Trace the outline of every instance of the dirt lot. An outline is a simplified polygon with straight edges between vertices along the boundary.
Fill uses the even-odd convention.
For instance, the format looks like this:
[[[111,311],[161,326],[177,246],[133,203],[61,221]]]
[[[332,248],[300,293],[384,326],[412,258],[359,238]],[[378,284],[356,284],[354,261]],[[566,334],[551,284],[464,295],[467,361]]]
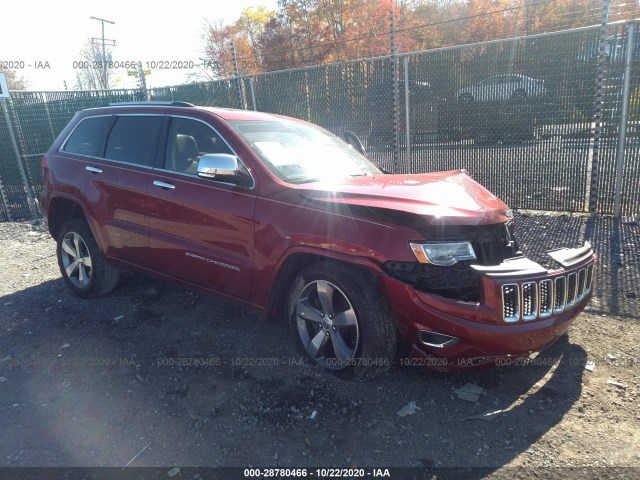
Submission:
[[[539,233],[558,239],[576,232],[593,237],[600,256],[598,292],[591,307],[583,313],[560,342],[527,364],[464,374],[433,373],[396,364],[387,375],[372,383],[351,383],[340,380],[301,360],[284,322],[260,323],[255,315],[234,305],[135,273],[125,273],[117,290],[107,297],[93,300],[76,299],[65,290],[55,259],[55,244],[41,226],[28,223],[0,223],[0,466],[149,466],[166,468],[195,466],[452,467],[488,467],[465,474],[469,479],[509,472],[510,478],[550,478],[548,467],[591,467],[578,475],[608,472],[594,467],[640,467],[640,324],[638,320],[638,255],[638,225],[631,222],[617,226],[605,219],[590,235],[586,219],[519,216],[517,229],[526,245],[541,240],[547,248],[551,242]],[[458,398],[455,390],[469,383],[482,387],[483,393],[475,404]],[[403,417],[397,413],[410,402],[415,402],[416,412]],[[638,478],[639,469],[622,469],[627,478]],[[584,368],[589,361],[595,364],[592,372]]]

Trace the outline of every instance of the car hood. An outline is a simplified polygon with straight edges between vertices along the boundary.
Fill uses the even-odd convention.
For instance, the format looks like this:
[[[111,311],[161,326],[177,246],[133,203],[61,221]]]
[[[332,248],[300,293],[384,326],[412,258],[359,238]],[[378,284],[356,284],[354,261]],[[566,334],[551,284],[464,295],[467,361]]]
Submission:
[[[325,181],[297,186],[301,195],[312,201],[324,204],[336,204],[360,206],[405,212],[433,218],[440,221],[448,219],[457,224],[491,224],[505,222],[511,218],[511,213],[506,205],[494,195],[474,180],[463,170],[422,174],[366,176],[350,177],[333,182]]]

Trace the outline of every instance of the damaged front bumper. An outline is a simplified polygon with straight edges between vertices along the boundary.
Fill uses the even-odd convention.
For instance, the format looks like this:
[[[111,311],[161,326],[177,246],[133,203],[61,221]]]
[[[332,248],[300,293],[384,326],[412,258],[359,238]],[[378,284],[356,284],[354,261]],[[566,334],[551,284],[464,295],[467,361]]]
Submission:
[[[546,348],[564,334],[571,322],[584,308],[591,297],[595,275],[595,254],[587,241],[583,247],[552,250],[546,253],[561,267],[550,270],[525,257],[509,259],[496,266],[471,265],[480,276],[483,293],[483,302],[465,302],[420,291],[391,277],[385,277],[385,286],[391,298],[404,300],[391,305],[403,337],[412,339],[412,357],[424,359],[424,365],[442,369],[454,369],[507,364],[514,360]]]
[[[507,260],[497,266],[488,267],[473,265],[472,268],[485,276],[491,282],[484,282],[486,288],[495,290],[499,285],[502,316],[502,320],[508,323],[533,321],[540,318],[547,318],[571,309],[586,299],[592,288],[595,256],[590,245],[587,241],[583,247],[574,249],[566,248],[548,251],[548,255],[562,266],[559,270],[549,271],[537,263],[525,257]]]

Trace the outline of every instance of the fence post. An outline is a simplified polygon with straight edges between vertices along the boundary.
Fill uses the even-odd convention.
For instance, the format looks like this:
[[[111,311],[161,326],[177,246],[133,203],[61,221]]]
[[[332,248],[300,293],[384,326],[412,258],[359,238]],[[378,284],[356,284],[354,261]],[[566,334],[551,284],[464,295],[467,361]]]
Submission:
[[[9,203],[7,195],[5,190],[3,181],[1,175],[0,177],[0,200],[1,200],[5,210],[7,214],[7,220],[9,221],[13,221],[13,217],[11,211],[9,207]]]
[[[49,129],[52,136],[52,142],[55,141],[56,137],[54,131],[52,123],[51,116],[48,106],[48,100],[45,92],[43,92],[43,97],[44,105],[47,117]]]
[[[393,143],[394,147],[394,152],[393,156],[394,164],[394,169],[393,173],[398,173],[399,169],[400,146],[399,137],[399,100],[398,63],[395,33],[395,13],[393,7],[390,14],[391,36],[391,47],[393,94],[393,119],[394,139]]]
[[[304,68],[305,91],[306,112],[307,120],[307,121],[311,122],[312,115],[311,114],[311,106],[310,91],[310,87],[307,68]]]
[[[412,173],[411,162],[411,145],[410,122],[410,100],[409,77],[409,60],[408,56],[403,57],[404,75],[404,85],[405,107],[406,149],[407,160],[406,161],[406,173]]]
[[[251,96],[253,111],[257,111],[256,101],[254,83],[254,78],[252,75],[249,79],[250,92]]]
[[[596,90],[594,102],[594,131],[592,163],[591,168],[589,211],[590,215],[594,216],[597,212],[599,176],[599,155],[602,121],[603,85],[606,61],[605,57],[608,29],[608,20],[610,8],[610,0],[603,0],[602,11],[602,20],[599,38],[599,49],[597,61],[597,71]]]
[[[13,127],[6,103],[8,100],[1,99],[2,107],[7,125],[9,135],[23,183],[28,205],[34,219],[38,217],[38,213],[25,170]]]
[[[624,165],[624,157],[628,116],[628,111],[630,99],[630,88],[631,66],[634,53],[633,51],[634,43],[635,23],[630,23],[627,28],[627,40],[623,87],[622,109],[620,121],[618,143],[616,155],[616,167],[614,209],[614,217],[621,217],[622,188]]]

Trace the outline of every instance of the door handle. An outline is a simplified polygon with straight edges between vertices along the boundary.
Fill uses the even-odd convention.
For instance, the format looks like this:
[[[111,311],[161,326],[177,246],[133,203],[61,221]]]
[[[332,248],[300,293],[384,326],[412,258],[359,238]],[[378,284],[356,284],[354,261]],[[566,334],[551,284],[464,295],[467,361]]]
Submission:
[[[166,190],[171,190],[175,189],[175,185],[169,183],[161,182],[163,181],[154,180],[153,183],[154,186],[157,186],[162,188]]]
[[[86,166],[85,169],[90,172],[96,174],[102,173],[102,169],[95,167],[90,166]]]

